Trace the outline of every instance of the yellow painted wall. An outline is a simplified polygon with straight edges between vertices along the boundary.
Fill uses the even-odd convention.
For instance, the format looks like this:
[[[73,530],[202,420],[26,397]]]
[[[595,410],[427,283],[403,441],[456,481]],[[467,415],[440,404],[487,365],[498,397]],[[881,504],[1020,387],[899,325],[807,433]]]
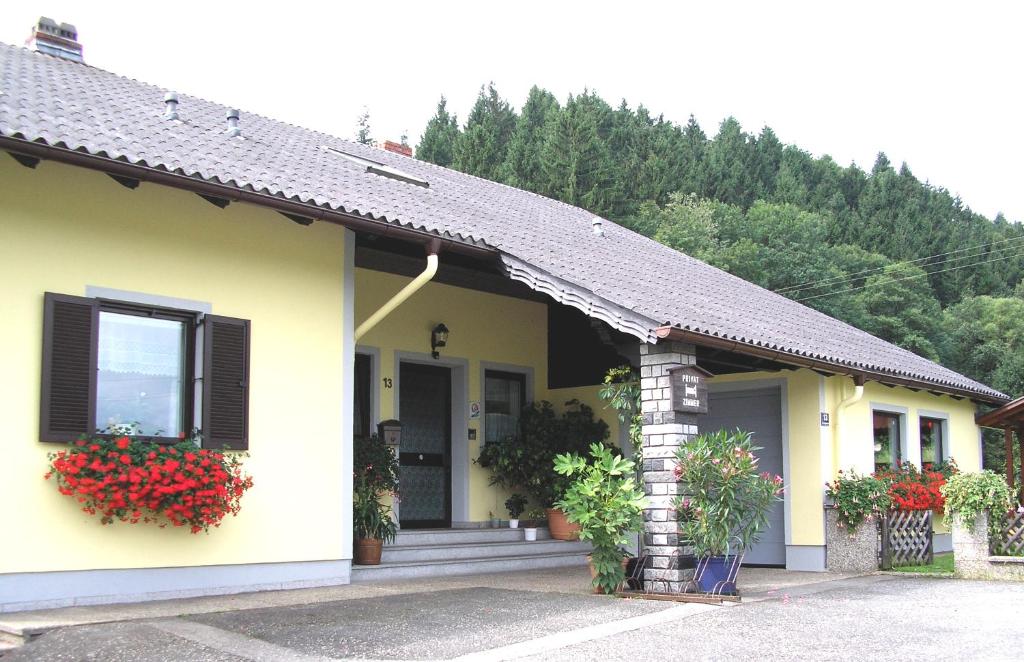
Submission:
[[[0,160],[0,267],[5,323],[0,326],[0,367],[5,383],[1,414],[6,426],[0,466],[0,495],[4,504],[0,573],[109,568],[163,567],[351,558],[350,513],[344,505],[342,466],[341,394],[343,263],[344,231],[322,223],[303,228],[272,212],[240,203],[221,210],[195,195],[145,183],[132,192],[105,175],[45,161],[32,171],[5,157]],[[256,484],[243,498],[241,513],[207,535],[143,524],[101,526],[98,519],[81,513],[72,499],[59,495],[53,481],[43,481],[47,453],[63,446],[38,442],[43,292],[48,291],[83,296],[88,285],[209,302],[217,314],[251,319],[250,457],[245,463]]]
[[[824,527],[822,513],[821,442],[819,420],[819,375],[809,370],[745,373],[717,376],[711,379],[708,383],[729,383],[764,380],[786,380],[786,409],[788,417],[785,423],[789,441],[787,475],[785,476],[787,497],[790,501],[790,514],[791,530],[787,532],[787,545],[819,545],[824,543]]]

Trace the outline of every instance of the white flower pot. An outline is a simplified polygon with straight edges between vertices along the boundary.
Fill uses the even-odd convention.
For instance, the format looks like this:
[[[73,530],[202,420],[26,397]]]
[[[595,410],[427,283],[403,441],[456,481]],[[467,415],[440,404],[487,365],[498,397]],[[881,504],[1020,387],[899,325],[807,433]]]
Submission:
[[[519,528],[519,520],[517,519],[510,519],[509,522],[509,528],[510,528],[514,529]]]
[[[524,527],[525,541],[536,541],[537,537],[537,529],[533,527]]]

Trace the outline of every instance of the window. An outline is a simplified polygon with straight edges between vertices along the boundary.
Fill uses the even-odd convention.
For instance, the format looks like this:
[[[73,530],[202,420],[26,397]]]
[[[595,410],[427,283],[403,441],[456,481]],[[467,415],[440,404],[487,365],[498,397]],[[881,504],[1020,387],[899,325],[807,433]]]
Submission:
[[[353,433],[355,438],[367,438],[372,434],[371,425],[371,409],[372,405],[371,394],[371,356],[364,354],[356,354],[354,368],[354,397],[353,418],[354,428]]]
[[[485,443],[503,442],[518,435],[519,418],[526,399],[525,387],[526,383],[525,374],[486,370],[485,374],[484,417]]]
[[[206,447],[247,449],[248,430],[249,321],[139,304],[47,293],[44,298],[44,325],[40,436],[42,441],[68,442],[111,426],[127,426],[159,441],[175,441],[199,427]]]
[[[920,431],[921,459],[922,467],[929,464],[935,464],[943,462],[948,455],[945,447],[944,428],[945,421],[941,419],[921,416],[920,421]]]
[[[901,415],[887,412],[875,411],[873,415],[873,426],[875,471],[893,468],[901,461]]]

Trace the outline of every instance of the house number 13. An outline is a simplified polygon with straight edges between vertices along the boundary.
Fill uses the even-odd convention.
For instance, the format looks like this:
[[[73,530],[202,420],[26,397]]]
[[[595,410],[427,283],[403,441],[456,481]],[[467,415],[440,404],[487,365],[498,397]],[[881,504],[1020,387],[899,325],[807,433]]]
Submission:
[[[388,377],[384,377],[383,380],[384,388],[389,389],[393,388],[393,382],[392,378]]]

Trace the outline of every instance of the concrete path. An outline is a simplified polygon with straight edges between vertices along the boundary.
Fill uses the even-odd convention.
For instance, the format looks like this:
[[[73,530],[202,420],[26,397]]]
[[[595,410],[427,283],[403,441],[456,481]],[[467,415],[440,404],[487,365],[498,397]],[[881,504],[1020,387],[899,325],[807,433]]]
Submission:
[[[535,573],[510,573],[391,584],[314,589],[108,607],[87,607],[18,614],[0,614],[0,627],[11,627],[15,618],[22,626],[49,627],[57,623],[92,623],[48,631],[28,645],[5,654],[2,662],[29,660],[194,660],[198,662],[219,660],[440,659],[567,659],[571,660],[704,659],[1017,659],[1017,623],[1024,599],[1024,585],[874,575],[857,578],[746,569],[742,576],[749,592],[742,605],[716,606],[608,598],[587,593],[587,575],[575,569]]]

